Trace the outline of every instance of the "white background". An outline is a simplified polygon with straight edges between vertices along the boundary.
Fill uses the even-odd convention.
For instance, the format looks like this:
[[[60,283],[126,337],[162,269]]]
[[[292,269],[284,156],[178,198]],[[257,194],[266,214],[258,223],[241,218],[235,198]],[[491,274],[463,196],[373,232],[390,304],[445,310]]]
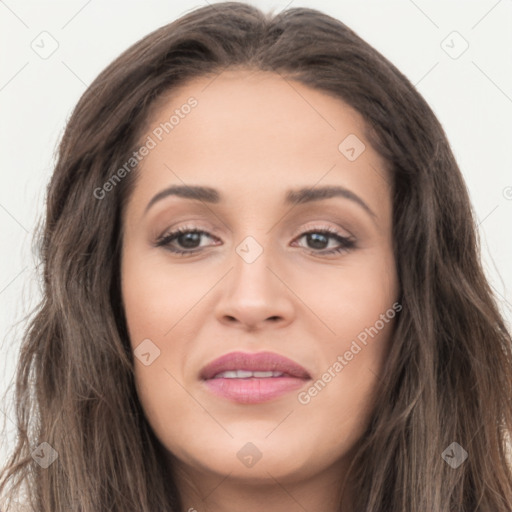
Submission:
[[[79,98],[98,73],[123,51],[148,33],[197,7],[206,5],[206,1],[130,1],[70,0],[49,2],[0,0],[0,45],[2,56],[0,70],[0,135],[1,147],[0,178],[0,393],[4,393],[13,377],[20,340],[26,316],[40,299],[35,259],[31,246],[35,224],[44,211],[44,196],[54,161],[54,153],[68,117]],[[510,327],[512,318],[512,151],[512,4],[510,0],[437,1],[415,0],[370,0],[260,1],[249,2],[266,10],[305,6],[321,10],[341,20],[395,64],[417,87],[441,121],[466,180],[479,224],[485,268]],[[44,30],[59,44],[57,50],[45,60],[30,46],[41,45]],[[14,414],[9,399],[0,401],[0,427],[4,421],[12,433]],[[0,466],[13,442],[12,435],[0,447]],[[456,59],[446,53],[443,46],[454,55],[463,49],[464,39],[469,48]]]

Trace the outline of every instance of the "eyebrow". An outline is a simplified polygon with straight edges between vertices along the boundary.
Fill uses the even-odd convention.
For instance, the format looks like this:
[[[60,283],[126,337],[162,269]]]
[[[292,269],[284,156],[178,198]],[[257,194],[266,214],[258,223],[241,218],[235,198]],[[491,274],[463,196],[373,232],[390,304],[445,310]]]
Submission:
[[[372,216],[376,218],[376,215],[363,199],[350,190],[340,186],[325,186],[313,188],[302,188],[294,190],[288,190],[285,195],[285,204],[301,204],[338,197],[350,200],[356,203]],[[214,188],[203,186],[181,185],[173,185],[156,194],[149,202],[145,209],[145,213],[157,202],[170,196],[174,196],[216,204],[222,202],[222,196],[220,192]]]

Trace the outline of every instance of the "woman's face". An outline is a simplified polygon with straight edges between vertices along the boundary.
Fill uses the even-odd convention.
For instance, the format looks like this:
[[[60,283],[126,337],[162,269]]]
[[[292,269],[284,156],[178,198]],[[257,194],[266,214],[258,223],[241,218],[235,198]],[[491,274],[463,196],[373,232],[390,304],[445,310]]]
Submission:
[[[142,141],[138,180],[125,210],[122,258],[122,294],[134,356],[137,393],[150,425],[161,442],[189,475],[229,475],[233,478],[266,479],[270,475],[282,483],[302,480],[323,474],[339,475],[351,449],[365,430],[391,337],[399,292],[392,245],[392,210],[390,180],[382,161],[366,139],[362,117],[338,99],[272,73],[227,70],[215,79],[200,78],[173,92],[156,112]],[[173,187],[190,187],[188,195],[166,193]],[[166,237],[179,229],[193,233]],[[250,357],[264,352],[271,353],[263,358]],[[228,354],[218,365],[206,366]],[[230,358],[233,352],[242,353],[241,358]],[[337,193],[327,191],[327,187],[338,187]]]

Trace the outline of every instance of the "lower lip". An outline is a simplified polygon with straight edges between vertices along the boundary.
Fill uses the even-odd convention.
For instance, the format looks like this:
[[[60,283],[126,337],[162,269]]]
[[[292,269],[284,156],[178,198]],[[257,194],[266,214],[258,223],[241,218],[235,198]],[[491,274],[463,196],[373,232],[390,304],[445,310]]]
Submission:
[[[306,380],[304,379],[289,377],[275,377],[271,378],[258,378],[236,379],[223,378],[209,379],[204,381],[208,389],[216,395],[240,403],[252,404],[265,402],[274,399],[304,386]]]

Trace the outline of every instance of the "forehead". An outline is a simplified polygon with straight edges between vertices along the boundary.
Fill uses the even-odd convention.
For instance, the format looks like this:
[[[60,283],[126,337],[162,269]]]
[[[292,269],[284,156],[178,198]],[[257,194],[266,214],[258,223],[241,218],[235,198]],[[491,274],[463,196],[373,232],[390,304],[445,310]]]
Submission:
[[[285,189],[337,183],[361,190],[365,189],[382,194],[388,184],[384,173],[384,163],[366,138],[366,125],[361,115],[339,99],[275,73],[246,70],[226,70],[219,75],[197,78],[161,97],[154,105],[141,141],[152,141],[152,148],[139,164],[138,196],[148,197],[151,193],[171,184],[195,184],[208,185],[225,190],[228,197],[233,193],[255,199],[259,192],[267,197],[273,192],[280,193]]]

